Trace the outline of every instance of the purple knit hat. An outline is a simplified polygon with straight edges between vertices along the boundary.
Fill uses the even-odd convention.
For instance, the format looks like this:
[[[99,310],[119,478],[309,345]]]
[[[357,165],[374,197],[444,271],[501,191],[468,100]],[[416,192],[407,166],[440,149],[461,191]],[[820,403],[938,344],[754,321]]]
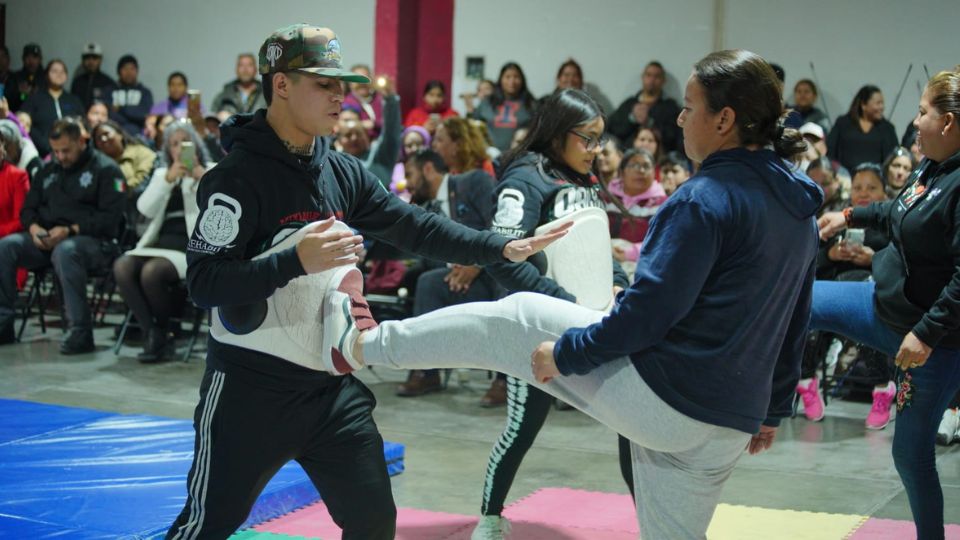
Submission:
[[[401,135],[401,144],[400,161],[404,162],[407,158],[405,150],[402,144],[402,142],[407,134],[411,132],[418,133],[424,139],[424,148],[429,148],[431,144],[432,139],[428,131],[424,127],[415,125],[405,128]]]

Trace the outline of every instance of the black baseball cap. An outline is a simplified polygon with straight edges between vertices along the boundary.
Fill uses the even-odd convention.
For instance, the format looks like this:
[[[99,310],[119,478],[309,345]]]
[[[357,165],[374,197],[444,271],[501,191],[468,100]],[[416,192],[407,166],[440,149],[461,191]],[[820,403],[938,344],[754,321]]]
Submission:
[[[41,49],[39,45],[35,43],[30,43],[24,46],[22,56],[27,57],[25,56],[32,55],[41,57],[42,53]]]

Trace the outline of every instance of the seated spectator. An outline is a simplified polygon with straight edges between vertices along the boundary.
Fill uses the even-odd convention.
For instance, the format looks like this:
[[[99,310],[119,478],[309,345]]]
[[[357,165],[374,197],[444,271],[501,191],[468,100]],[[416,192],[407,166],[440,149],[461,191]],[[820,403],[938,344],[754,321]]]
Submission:
[[[137,200],[137,210],[151,221],[136,247],[116,260],[113,269],[119,291],[146,336],[143,352],[137,357],[140,362],[147,363],[160,362],[168,358],[170,340],[169,323],[178,303],[182,303],[183,295],[178,295],[179,287],[186,275],[186,246],[199,214],[196,197],[199,181],[211,164],[202,140],[189,123],[178,121],[166,129],[159,159],[159,166],[154,172],[145,191]],[[181,160],[181,146],[186,141],[192,142],[197,153],[195,163],[190,167]]]
[[[401,135],[401,142],[402,144],[398,161],[393,170],[390,188],[391,192],[397,194],[403,198],[408,198],[407,181],[405,168],[405,164],[409,158],[425,148],[430,148],[431,136],[424,127],[418,126],[412,126],[405,128]]]
[[[171,115],[162,115],[157,121],[154,137],[148,140],[153,150],[158,151],[162,148],[163,140],[163,136],[166,129],[168,127],[175,122],[179,122]]]
[[[874,254],[887,246],[891,240],[886,233],[876,229],[870,228],[864,230],[862,241],[851,242],[846,238],[852,234],[849,230],[826,241],[821,247],[817,262],[817,280],[863,281],[871,279],[871,267]],[[892,360],[879,353],[861,346],[859,361],[862,365],[858,373],[867,374],[868,384],[873,385],[873,406],[865,426],[870,429],[881,429],[886,426],[890,415],[891,396],[894,392]],[[863,163],[854,171],[850,204],[854,206],[864,206],[887,199],[882,169],[876,163]],[[798,383],[797,390],[803,400],[807,417],[815,421],[822,418],[822,407],[812,400],[820,400],[818,383],[811,372]],[[811,411],[807,411],[807,401],[812,401]]]
[[[132,55],[127,54],[120,58],[117,66],[118,78],[117,85],[112,90],[110,94],[111,117],[128,133],[138,135],[143,132],[146,120],[153,104],[152,92],[138,81],[139,67],[137,59]]]
[[[212,113],[244,114],[253,112],[261,108],[266,108],[266,103],[264,98],[261,84],[257,79],[257,61],[252,53],[242,53],[237,57],[236,68],[236,79],[225,84],[220,92],[214,98],[211,108]]]
[[[482,170],[476,169],[461,175],[450,175],[445,162],[439,154],[429,149],[423,149],[407,162],[410,169],[408,186],[414,201],[430,211],[438,212],[464,225],[479,230],[486,230],[491,226],[494,210],[494,179]],[[414,300],[413,315],[417,316],[443,307],[469,302],[496,300],[499,293],[497,282],[481,267],[454,265],[450,266],[434,264],[432,268],[422,273],[418,278]],[[403,397],[411,397],[441,390],[442,386],[439,370],[411,370],[406,381],[397,387],[396,394]]]
[[[823,203],[818,211],[818,217],[825,213],[839,211],[846,207],[847,203],[840,188],[840,184],[837,178],[835,166],[828,158],[824,156],[813,161],[807,166],[806,174],[820,186],[823,191],[824,195]]]
[[[12,74],[7,81],[4,90],[4,96],[7,100],[10,111],[18,112],[25,101],[43,86],[43,71],[42,52],[40,46],[34,43],[30,43],[24,46],[22,56],[22,69]]]
[[[821,134],[828,132],[830,128],[830,122],[825,113],[816,107],[818,95],[818,90],[816,85],[811,79],[801,79],[795,83],[794,90],[794,103],[792,108],[800,117],[801,125],[809,122],[819,126],[822,130]]]
[[[0,145],[0,239],[23,230],[23,226],[20,220],[20,213],[29,189],[29,178],[26,171],[18,168],[8,160],[4,149],[4,145]],[[27,271],[21,267],[17,272],[16,281],[18,290],[22,289],[27,279]]]
[[[516,130],[529,125],[536,107],[536,101],[528,89],[525,76],[520,66],[512,61],[502,67],[493,94],[483,99],[470,116],[485,123],[494,146],[502,152],[510,148],[513,134]]]
[[[148,177],[153,170],[157,154],[125,132],[116,122],[108,120],[95,128],[92,133],[92,137],[95,147],[116,162],[122,171],[125,182],[120,188],[126,192],[140,192],[145,186],[141,185]]]
[[[440,155],[451,174],[462,174],[477,169],[482,169],[492,176],[492,166],[486,152],[486,145],[481,133],[477,129],[473,128],[467,119],[452,116],[441,123],[432,142],[432,149]]]
[[[10,57],[9,48],[5,45],[0,44],[0,84],[6,85],[10,83],[13,74],[10,69]],[[3,96],[3,92],[0,92],[0,100],[5,99]]]
[[[599,173],[598,178],[602,185],[607,186],[618,175],[623,155],[616,140],[612,137],[605,142],[597,159],[597,169]]]
[[[837,119],[827,138],[828,156],[839,163],[848,170],[853,171],[863,162],[882,163],[898,145],[898,140],[894,126],[884,118],[884,98],[880,89],[872,85],[864,85],[853,99],[847,114]]]
[[[623,141],[632,141],[641,127],[656,127],[661,134],[663,151],[683,151],[682,134],[676,123],[681,109],[674,100],[663,95],[663,88],[667,78],[663,65],[656,61],[651,61],[644,69],[642,76],[642,88],[637,94],[625,100],[610,117],[608,131]]]
[[[0,123],[0,139],[5,151],[5,159],[20,169],[26,171],[31,182],[35,180],[43,165],[38,152],[30,139],[23,137],[17,125],[11,120],[2,119]]]
[[[424,126],[431,136],[435,133],[437,127],[442,120],[452,116],[457,116],[457,112],[450,108],[446,101],[446,89],[442,81],[432,80],[426,83],[421,103],[409,111],[404,122],[404,127]]]
[[[656,128],[650,127],[643,127],[638,130],[632,144],[633,148],[646,150],[654,157],[654,162],[657,166],[654,172],[654,177],[658,180],[660,179],[659,162],[661,158],[662,139],[660,133]]]
[[[109,120],[109,108],[104,102],[96,101],[89,106],[85,117],[88,130],[92,131],[101,124]]]
[[[654,177],[655,160],[653,154],[645,149],[633,148],[625,152],[620,164],[618,177],[613,179],[608,186],[609,193],[618,199],[619,204],[609,201],[606,208],[610,222],[610,234],[612,239],[620,239],[626,242],[614,242],[613,256],[620,263],[636,263],[651,220],[667,196],[661,185]]]
[[[49,141],[56,159],[45,166],[31,185],[21,213],[21,220],[26,232],[15,233],[0,240],[0,343],[13,342],[14,303],[16,299],[16,267],[32,269],[52,265],[63,298],[68,332],[60,347],[61,354],[75,354],[93,351],[92,314],[86,299],[88,271],[110,264],[111,243],[118,237],[123,219],[124,198],[115,188],[122,174],[114,162],[85,142],[82,136],[82,126],[77,120],[66,119],[55,122],[50,132]]]
[[[674,193],[678,188],[690,178],[691,174],[690,163],[684,156],[676,152],[672,152],[660,160],[659,165],[661,176],[661,184],[665,192],[668,197]]]
[[[173,72],[168,77],[168,98],[154,104],[151,108],[145,124],[145,134],[151,140],[156,134],[156,123],[159,117],[169,114],[178,120],[188,119],[189,115],[188,98],[187,94],[188,88],[188,80],[182,72]],[[203,111],[202,106],[199,112],[202,117]]]
[[[29,138],[29,132],[32,128],[33,123],[32,118],[28,112],[22,111],[15,112],[16,122],[21,128],[21,132],[25,131],[24,137]]]
[[[477,87],[475,92],[466,92],[461,94],[460,97],[464,102],[465,116],[472,116],[477,104],[489,96],[493,94],[496,84],[488,79],[482,79],[477,81]]]
[[[368,131],[362,122],[347,124],[339,129],[337,139],[343,152],[354,156],[361,160],[367,169],[380,179],[384,187],[390,187],[393,169],[400,151],[400,143],[401,129],[399,99],[394,92],[392,80],[386,77],[380,77],[387,82],[381,88],[383,108],[383,133],[380,138],[372,142],[368,135]]]
[[[911,174],[916,168],[918,163],[914,161],[912,153],[907,148],[901,147],[897,147],[889,156],[883,164],[882,169],[884,173],[887,194],[889,198],[895,198],[903,188]]]
[[[380,136],[384,121],[382,117],[384,103],[382,94],[375,90],[372,84],[364,83],[348,82],[348,92],[343,101],[343,108],[353,110],[359,115],[361,124],[366,129],[369,140],[374,140]],[[373,81],[378,82],[372,77],[370,68],[362,63],[351,67],[351,71],[362,75]]]
[[[54,123],[67,116],[74,116],[83,117],[85,110],[79,98],[65,91],[64,87],[67,81],[67,68],[64,62],[56,58],[48,63],[45,71],[46,79],[46,86],[29,97],[23,105],[23,111],[29,113],[33,122],[30,132],[30,136],[41,156],[47,156],[51,150],[48,140],[49,133]]]
[[[96,102],[105,102],[109,100],[112,89],[116,84],[112,79],[101,71],[102,59],[102,50],[99,44],[90,42],[84,47],[82,53],[82,69],[74,76],[71,86],[71,93],[79,98],[87,110]]]

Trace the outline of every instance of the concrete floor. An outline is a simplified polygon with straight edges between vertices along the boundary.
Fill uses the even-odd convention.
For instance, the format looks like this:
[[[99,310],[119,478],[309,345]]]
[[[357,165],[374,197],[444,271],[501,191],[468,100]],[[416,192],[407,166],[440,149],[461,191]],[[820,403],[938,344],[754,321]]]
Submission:
[[[721,502],[761,507],[863,515],[895,519],[910,519],[907,501],[889,456],[894,424],[879,432],[864,430],[863,422],[870,405],[838,401],[829,404],[825,421],[812,424],[801,417],[784,422],[772,451],[756,456],[744,455],[724,491]],[[385,439],[406,444],[406,473],[394,478],[393,487],[399,506],[468,514],[477,513],[484,470],[489,450],[504,424],[504,409],[480,409],[476,404],[488,385],[485,372],[455,373],[448,390],[421,398],[396,398],[392,391],[406,373],[386,370],[360,372],[359,377],[372,388],[379,401],[375,416]],[[175,362],[144,366],[135,361],[136,348],[125,346],[118,357],[112,353],[113,329],[108,327],[96,330],[97,352],[75,357],[62,357],[56,350],[61,331],[53,327],[44,336],[31,324],[22,343],[0,348],[0,397],[126,413],[139,413],[191,419],[203,368],[203,351],[194,354],[190,363]],[[526,496],[541,487],[556,486],[625,493],[617,463],[615,434],[577,411],[553,411],[519,473],[508,502]],[[960,445],[938,449],[938,464],[944,489],[947,522],[960,524]]]

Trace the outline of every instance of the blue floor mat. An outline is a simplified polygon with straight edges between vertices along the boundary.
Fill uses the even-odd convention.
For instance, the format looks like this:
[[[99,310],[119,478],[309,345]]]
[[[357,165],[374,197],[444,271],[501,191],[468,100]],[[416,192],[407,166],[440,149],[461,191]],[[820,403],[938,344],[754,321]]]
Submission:
[[[192,460],[194,433],[191,421],[149,416],[112,414],[82,409],[0,399],[0,538],[77,538],[84,539],[117,538],[133,539],[161,537],[182,508],[186,497],[186,476]],[[287,513],[319,499],[317,492],[298,463],[287,463],[270,482],[258,499],[245,526],[251,526]],[[403,469],[403,445],[384,443],[390,475],[399,474]]]

